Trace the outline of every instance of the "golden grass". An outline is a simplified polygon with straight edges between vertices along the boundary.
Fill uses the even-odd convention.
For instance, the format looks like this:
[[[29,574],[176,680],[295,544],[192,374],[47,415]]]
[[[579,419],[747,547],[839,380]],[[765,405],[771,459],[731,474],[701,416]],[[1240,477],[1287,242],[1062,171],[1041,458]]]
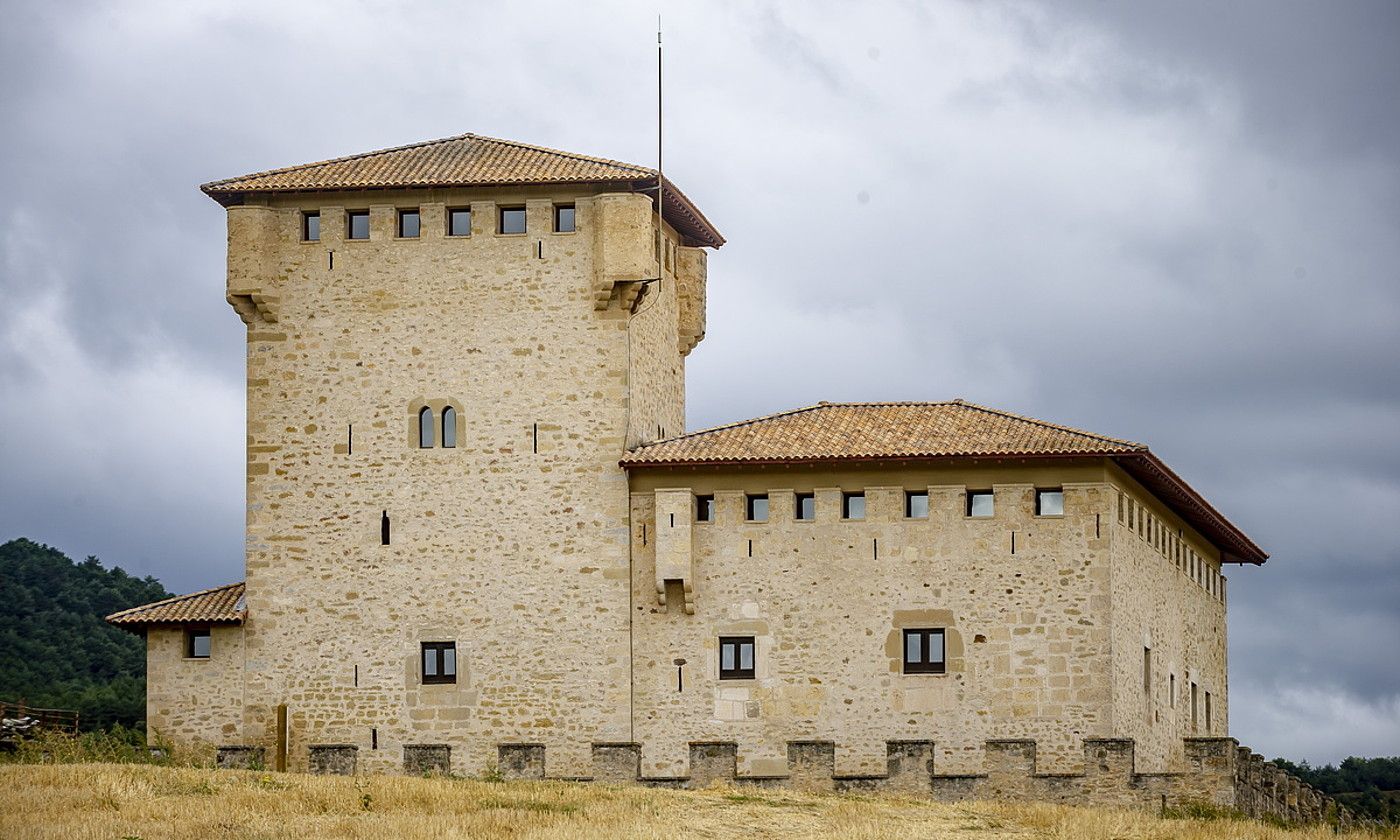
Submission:
[[[118,764],[0,765],[0,837],[9,840],[168,840],[372,838],[529,838],[533,840],[619,840],[623,838],[776,838],[825,837],[864,840],[911,838],[1129,840],[1229,838],[1233,840],[1301,840],[1334,836],[1327,828],[1287,831],[1250,821],[1163,820],[1137,812],[1030,804],[975,803],[951,805],[911,799],[841,795],[818,796],[743,788],[717,788],[696,792],[549,782],[489,782],[454,779],[393,777],[331,777]],[[1353,838],[1400,840],[1400,832],[1381,834],[1359,832]]]

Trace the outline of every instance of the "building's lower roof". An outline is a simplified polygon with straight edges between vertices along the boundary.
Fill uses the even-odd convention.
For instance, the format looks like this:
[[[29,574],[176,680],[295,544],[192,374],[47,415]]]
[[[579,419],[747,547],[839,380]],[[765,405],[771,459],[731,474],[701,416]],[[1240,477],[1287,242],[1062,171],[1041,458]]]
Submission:
[[[620,464],[629,469],[699,466],[839,462],[1007,458],[1028,459],[1093,456],[1111,458],[1222,550],[1226,562],[1264,563],[1268,555],[1155,456],[1144,444],[1112,438],[958,400],[942,402],[825,403],[708,429],[640,446],[626,455]]]
[[[243,581],[167,599],[117,612],[106,617],[106,622],[129,629],[138,629],[154,625],[217,624],[241,624],[246,616],[245,584]]]
[[[620,184],[631,190],[655,190],[657,170],[637,165],[468,133],[461,135],[209,182],[200,187],[205,193],[226,206],[239,203],[249,193],[281,193],[376,189],[493,186],[537,184]],[[664,179],[664,217],[690,244],[719,248],[725,240],[697,208],[669,179]]]

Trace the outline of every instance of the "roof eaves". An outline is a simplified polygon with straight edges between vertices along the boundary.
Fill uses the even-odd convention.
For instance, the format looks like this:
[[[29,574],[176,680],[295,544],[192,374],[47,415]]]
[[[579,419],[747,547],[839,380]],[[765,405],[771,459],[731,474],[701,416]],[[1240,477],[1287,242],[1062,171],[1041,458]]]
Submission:
[[[245,581],[237,582],[168,598],[119,611],[105,617],[104,621],[120,626],[143,624],[169,624],[190,623],[177,620],[159,620],[141,621],[141,615],[164,607],[234,589],[244,589]],[[240,623],[246,615],[246,603],[241,593],[235,604],[235,614],[229,618],[201,619],[200,623]]]
[[[1112,456],[1140,481],[1141,476],[1136,474],[1135,466],[1154,476],[1168,489],[1178,495],[1182,503],[1197,514],[1196,519],[1207,525],[1205,530],[1192,523],[1199,530],[1215,532],[1205,534],[1215,542],[1227,544],[1221,546],[1223,562],[1262,565],[1269,559],[1269,554],[1211,504],[1197,491],[1153,453],[1144,451]],[[1188,522],[1194,517],[1187,516]]]

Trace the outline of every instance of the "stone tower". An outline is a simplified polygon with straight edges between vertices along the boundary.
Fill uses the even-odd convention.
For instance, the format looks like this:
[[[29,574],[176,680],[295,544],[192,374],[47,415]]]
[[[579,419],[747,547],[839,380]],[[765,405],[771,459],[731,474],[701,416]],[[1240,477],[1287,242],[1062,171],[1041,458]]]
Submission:
[[[684,358],[704,334],[705,251],[724,241],[680,191],[665,184],[664,236],[658,238],[653,170],[472,135],[208,184],[203,190],[228,208],[228,300],[247,324],[247,567],[240,733],[224,732],[245,742],[285,745],[289,766],[303,766],[307,744],[354,743],[365,770],[398,768],[401,745],[426,740],[437,729],[483,753],[464,757],[473,765],[490,763],[500,742],[549,742],[551,773],[585,773],[593,740],[626,740],[628,733],[628,487],[619,461],[629,446],[684,431]],[[448,640],[454,642],[455,683],[423,684],[419,672],[423,647]]]

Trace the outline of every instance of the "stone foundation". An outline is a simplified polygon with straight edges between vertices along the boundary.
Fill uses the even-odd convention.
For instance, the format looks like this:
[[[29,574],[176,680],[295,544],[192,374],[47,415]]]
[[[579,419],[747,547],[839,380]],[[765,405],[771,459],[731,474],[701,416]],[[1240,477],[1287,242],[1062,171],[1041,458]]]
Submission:
[[[357,757],[358,747],[352,745],[336,744],[334,745],[310,745],[309,750],[309,769],[312,774],[335,775],[354,775],[357,768]]]

